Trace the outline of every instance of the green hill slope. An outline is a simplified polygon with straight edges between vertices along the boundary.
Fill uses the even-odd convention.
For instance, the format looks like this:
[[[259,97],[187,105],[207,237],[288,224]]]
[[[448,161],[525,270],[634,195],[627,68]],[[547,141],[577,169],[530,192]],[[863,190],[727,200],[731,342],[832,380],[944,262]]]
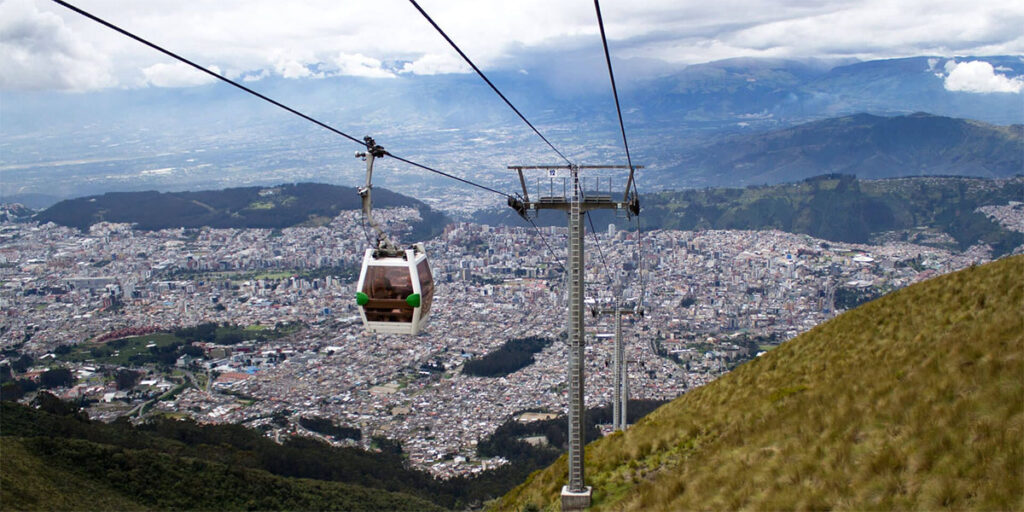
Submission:
[[[597,510],[812,509],[884,510],[895,509],[1024,510],[1024,256],[1016,256],[905,288],[833,319],[705,386],[691,392],[653,412],[623,434],[611,435],[586,447],[586,480],[594,487],[593,504]],[[517,510],[531,505],[557,510],[560,490],[566,479],[565,456],[552,466],[536,473],[494,506],[500,510]]]

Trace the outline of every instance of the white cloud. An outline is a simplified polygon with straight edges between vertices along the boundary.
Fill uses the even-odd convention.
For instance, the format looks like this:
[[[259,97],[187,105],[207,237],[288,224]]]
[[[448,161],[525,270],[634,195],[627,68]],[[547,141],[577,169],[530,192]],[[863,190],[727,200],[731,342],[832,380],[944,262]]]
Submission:
[[[944,81],[945,90],[978,93],[1020,93],[1024,88],[1024,77],[1008,77],[1002,74],[998,74],[990,63],[983,61],[956,62],[950,59],[945,65],[947,75]]]
[[[927,55],[1024,55],[1024,4],[1017,0],[723,0],[713,2],[646,0],[639,2],[605,2],[602,6],[611,51],[617,59],[641,58],[670,67],[733,57],[852,57],[867,59]],[[243,80],[270,74],[291,78],[312,78],[338,74],[377,77],[411,74],[463,73],[472,71],[406,0],[380,0],[373,3],[373,16],[368,16],[363,3],[320,0],[286,3],[273,0],[224,0],[196,2],[173,0],[78,0],[86,10],[198,62],[217,65]],[[91,88],[115,85],[143,86],[152,82],[145,80],[141,71],[166,60],[157,53],[47,0],[0,0],[0,27],[35,25],[36,40],[2,36],[0,59],[4,71],[0,87]],[[591,52],[601,60],[595,13],[589,4],[543,0],[518,0],[514,2],[481,2],[477,0],[419,0],[424,8],[480,68],[534,71],[539,66],[559,66],[563,63],[535,61],[538,54],[556,58],[577,52]],[[47,52],[48,58],[32,58],[39,50],[39,39],[62,42],[63,50]],[[8,72],[30,66],[32,72]]]
[[[442,53],[440,54],[430,54],[424,55],[413,61],[404,64],[400,71],[402,73],[409,73],[421,75],[428,75],[471,72],[472,68],[466,64],[462,58],[455,54]]]
[[[98,53],[94,47],[69,30],[62,18],[52,13],[39,11],[31,0],[6,0],[0,3],[0,70],[0,89],[35,89],[39,88],[82,91],[112,86],[117,83],[111,74],[110,60],[106,56]]]
[[[254,73],[248,74],[242,76],[242,82],[255,82],[261,80],[270,76],[268,71],[265,68],[258,73]]]
[[[302,52],[289,52],[279,49],[275,49],[271,54],[269,58],[273,71],[277,74],[285,78],[291,79],[306,78],[321,78],[325,75],[319,72],[314,72],[310,67],[316,65],[318,60],[313,53],[308,51]]]
[[[315,74],[304,64],[298,61],[290,59],[279,59],[274,62],[273,66],[275,72],[285,78],[293,79],[310,77]]]
[[[715,39],[723,43],[732,53],[787,57],[813,56],[820,57],[853,57],[869,59],[923,55],[1015,54],[1024,51],[1024,43],[1019,28],[1024,22],[1023,6],[1000,0],[981,0],[977,2],[964,2],[957,0],[867,0],[858,2],[807,3],[808,9],[804,13],[778,5],[781,19],[765,22],[757,22],[737,30],[724,30]]]
[[[359,54],[348,54],[342,53],[333,58],[332,64],[336,67],[338,75],[359,76],[377,78],[386,78],[395,76],[391,71],[384,69],[380,60]]]
[[[179,62],[172,63],[158,63],[143,69],[142,72],[146,83],[158,87],[190,87],[208,84],[216,81],[216,78],[201,72],[190,66]],[[217,66],[209,66],[209,70],[215,73],[222,73]]]

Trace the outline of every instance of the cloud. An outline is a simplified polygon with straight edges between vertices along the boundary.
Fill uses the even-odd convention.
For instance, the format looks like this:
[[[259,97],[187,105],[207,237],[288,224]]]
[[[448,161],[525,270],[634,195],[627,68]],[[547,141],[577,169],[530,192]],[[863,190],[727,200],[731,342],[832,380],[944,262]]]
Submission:
[[[75,35],[65,24],[62,18],[54,14],[38,10],[32,0],[7,0],[0,3],[0,70],[0,89],[16,90],[21,89],[49,89],[83,91],[113,86],[117,83],[111,74],[110,61],[106,56],[98,53],[94,47]]]
[[[367,77],[376,78],[386,78],[396,76],[390,71],[384,69],[380,60],[359,54],[351,54],[341,53],[334,58],[332,63],[336,68],[336,74],[342,75]]]
[[[982,55],[1019,53],[1024,47],[1019,28],[1024,21],[1024,9],[1008,2],[985,0],[976,3],[942,0],[931,2],[912,0],[868,0],[861,2],[832,2],[819,4],[819,8],[809,7],[804,13],[780,8],[781,19],[758,23],[735,30],[724,30],[713,39],[723,46],[718,52],[749,53],[755,56],[800,57],[853,57],[871,59],[924,55],[978,54]]]
[[[158,87],[190,87],[208,84],[218,80],[213,77],[201,72],[190,66],[179,62],[172,63],[157,63],[142,70],[146,83]],[[217,66],[210,66],[209,70],[215,73],[222,73]]]
[[[264,69],[257,73],[253,73],[242,75],[242,82],[256,82],[270,76],[269,73],[266,69]]]
[[[646,0],[639,2],[606,2],[602,7],[612,58],[662,63],[666,69],[733,57],[841,58],[873,59],[925,55],[1024,55],[1024,4],[1016,0],[722,0],[710,3]],[[285,3],[273,0],[219,0],[212,2],[89,0],[87,10],[192,60],[217,65],[246,80],[273,75],[288,78],[321,78],[339,74],[381,78],[404,74],[468,73],[470,69],[412,5],[400,0],[376,2],[370,17],[362,3],[319,0]],[[142,72],[165,60],[159,54],[74,13],[44,0],[0,0],[1,63],[5,69],[0,87],[59,89],[153,85]],[[533,71],[546,66],[573,66],[572,56],[593,53],[599,65],[601,53],[595,14],[590,5],[546,0],[518,0],[514,2],[482,2],[475,0],[419,0],[427,12],[482,70]],[[23,26],[35,27],[30,38],[12,36]],[[552,63],[533,60],[537,55],[552,56]]]
[[[442,53],[440,54],[430,54],[424,55],[412,62],[406,62],[400,70],[400,73],[408,73],[420,75],[428,75],[471,72],[473,70],[465,62],[462,58],[454,54]]]
[[[308,51],[298,52],[274,49],[268,59],[273,72],[284,78],[292,79],[305,78],[323,78],[323,73],[315,71],[310,68],[317,65],[318,60],[312,52]]]
[[[944,86],[946,90],[976,93],[1020,93],[1024,88],[1024,77],[1008,77],[1002,74],[998,74],[990,63],[983,61],[958,62],[951,60],[945,64],[945,69],[948,74],[944,80]]]

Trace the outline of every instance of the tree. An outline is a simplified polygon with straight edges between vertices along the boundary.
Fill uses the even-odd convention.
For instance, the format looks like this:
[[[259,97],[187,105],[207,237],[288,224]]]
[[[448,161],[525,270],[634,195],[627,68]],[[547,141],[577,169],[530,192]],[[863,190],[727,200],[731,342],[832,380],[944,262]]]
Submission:
[[[9,381],[0,385],[0,401],[18,401],[25,393],[21,386],[19,381]]]
[[[118,369],[114,375],[115,380],[118,390],[124,390],[129,389],[135,386],[141,379],[141,373],[139,372],[127,369]]]
[[[27,355],[23,355],[12,363],[11,368],[18,373],[22,373],[26,371],[34,362],[33,358],[26,354]]]
[[[71,387],[73,384],[75,379],[71,371],[66,368],[56,368],[58,369],[47,370],[40,375],[40,383],[42,388]]]
[[[88,416],[83,412],[79,415],[80,409],[77,405],[70,402],[63,401],[54,395],[48,392],[40,392],[34,399],[32,403],[41,410],[55,415],[64,416],[77,416],[81,419],[88,421]]]
[[[499,377],[507,375],[534,362],[533,354],[539,352],[552,343],[551,338],[535,337],[509,339],[498,349],[482,357],[468,360],[463,367],[463,374],[484,377]]]
[[[188,345],[181,348],[181,353],[186,354],[192,357],[197,358],[201,357],[205,354],[202,348],[194,345]]]
[[[388,453],[397,455],[401,455],[403,451],[403,447],[399,441],[389,439],[383,436],[372,436],[372,444],[378,448],[384,453]]]

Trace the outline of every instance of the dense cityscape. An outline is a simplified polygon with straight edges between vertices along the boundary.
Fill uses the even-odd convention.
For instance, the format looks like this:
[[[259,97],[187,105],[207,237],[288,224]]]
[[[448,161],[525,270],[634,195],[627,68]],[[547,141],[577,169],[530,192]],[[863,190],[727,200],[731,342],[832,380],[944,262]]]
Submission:
[[[415,337],[364,334],[353,297],[357,268],[367,245],[358,212],[343,212],[326,227],[276,229],[177,229],[143,233],[123,224],[96,224],[87,234],[51,224],[7,223],[0,227],[0,306],[4,312],[3,346],[34,358],[24,376],[37,378],[49,368],[63,365],[74,371],[73,385],[57,389],[62,397],[90,403],[89,415],[103,420],[155,412],[192,417],[201,422],[231,422],[264,429],[269,434],[322,435],[301,427],[300,418],[327,418],[338,425],[359,429],[365,436],[331,442],[369,446],[375,436],[401,441],[411,463],[442,477],[477,472],[505,461],[478,459],[474,445],[504,422],[528,412],[562,413],[566,404],[565,343],[556,340],[536,355],[536,362],[506,376],[494,378],[463,375],[461,366],[512,339],[533,336],[560,339],[565,320],[561,265],[566,228],[533,229],[456,223],[426,244],[437,288],[431,322],[424,333]],[[639,296],[646,296],[646,316],[628,320],[625,332],[631,398],[670,399],[710,381],[740,362],[791,338],[859,302],[945,272],[986,261],[991,256],[982,245],[961,253],[912,244],[861,245],[830,242],[776,231],[655,231],[639,234],[612,228],[588,238],[587,295],[591,306],[608,305],[617,289],[632,307]],[[186,339],[194,348],[171,365],[117,364],[118,351],[97,352],[95,347],[126,336],[154,352],[159,350],[157,334],[211,322],[242,327],[253,339],[240,338],[227,345]],[[604,405],[611,401],[611,341],[595,334],[613,332],[610,318],[596,317],[588,322],[586,405]],[[418,213],[412,209],[391,209],[379,214],[390,231],[405,233]],[[1012,205],[984,212],[1005,225],[1020,226],[1023,210]],[[145,376],[124,390],[104,375],[124,366]],[[539,233],[550,239],[553,253],[537,239]],[[254,335],[270,330],[286,334],[270,338]]]

